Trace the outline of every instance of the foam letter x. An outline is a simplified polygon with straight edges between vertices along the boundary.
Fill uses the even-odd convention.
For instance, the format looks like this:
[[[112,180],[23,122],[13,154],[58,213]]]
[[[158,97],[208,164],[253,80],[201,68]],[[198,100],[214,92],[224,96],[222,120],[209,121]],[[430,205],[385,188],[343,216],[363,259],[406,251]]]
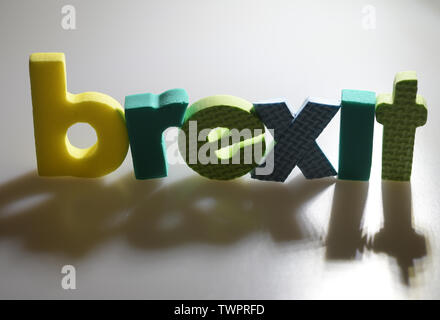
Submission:
[[[298,166],[307,179],[312,179],[330,176],[335,176],[337,173],[332,165],[315,141],[340,108],[340,103],[328,103],[313,99],[308,98],[303,104],[300,110],[296,115],[292,115],[285,102],[265,103],[254,104],[255,111],[263,123],[269,128],[274,130],[275,147],[270,152],[274,152],[273,157],[269,156],[265,159],[274,159],[274,169],[272,173],[268,175],[257,175],[255,169],[251,172],[251,178],[268,181],[277,181],[284,182],[290,174],[294,167]],[[264,163],[259,166],[264,167],[268,164]]]

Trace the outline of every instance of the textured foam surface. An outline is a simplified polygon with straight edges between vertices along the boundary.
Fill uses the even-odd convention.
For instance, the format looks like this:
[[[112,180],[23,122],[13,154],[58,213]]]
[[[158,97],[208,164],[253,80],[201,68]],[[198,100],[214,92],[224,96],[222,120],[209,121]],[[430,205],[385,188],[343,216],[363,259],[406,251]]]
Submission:
[[[256,104],[254,106],[255,111],[268,128],[274,129],[274,138],[276,142],[274,149],[269,152],[273,152],[274,166],[273,174],[265,175],[258,175],[255,170],[251,173],[253,178],[261,180],[284,182],[297,164],[307,179],[310,179],[336,175],[337,174],[335,170],[315,141],[339,109],[339,104],[333,103],[328,103],[309,98],[304,103],[297,115],[293,117],[287,106],[284,102]],[[264,163],[259,166],[264,167],[268,164]]]
[[[219,180],[227,180],[239,177],[247,173],[257,166],[263,156],[265,148],[264,139],[257,139],[264,131],[264,125],[252,112],[253,106],[250,102],[236,97],[225,95],[219,95],[201,99],[190,106],[185,115],[185,119],[179,139],[179,149],[188,165],[201,175],[207,178]],[[210,132],[221,127],[220,132],[226,133],[233,129],[240,131],[246,129],[250,130],[251,137],[240,137],[239,142],[228,138],[225,145],[219,145],[219,139],[207,140]],[[218,158],[219,153],[214,151],[239,143],[239,147],[233,147],[234,155],[238,163],[234,163],[231,158],[222,160]],[[199,155],[209,157],[209,162],[205,163]],[[206,137],[201,137],[203,131],[207,132]],[[224,141],[229,135],[225,135],[221,138]],[[254,130],[258,130],[261,134],[257,134]],[[253,152],[261,149],[260,153]]]
[[[130,143],[135,175],[137,179],[146,179],[166,177],[168,173],[168,163],[166,157],[165,143],[163,137],[163,131],[171,126],[180,127],[188,104],[188,97],[187,92],[183,89],[171,89],[159,95],[149,93],[126,96],[125,101],[125,109],[127,126]]]
[[[374,123],[376,96],[375,92],[354,90],[342,90],[339,149],[339,158],[338,179],[368,181],[370,177],[372,158]]]
[[[376,120],[383,125],[382,176],[383,180],[409,181],[411,176],[414,144],[416,128],[425,124],[427,120],[427,110],[426,103],[423,97],[417,94],[417,77],[415,72],[411,71],[397,73],[395,78],[393,94],[382,94],[377,97],[376,112]]]
[[[35,53],[30,56],[29,64],[33,111],[34,127],[38,172],[41,176],[62,176],[97,177],[105,175],[118,168],[123,161],[128,151],[128,139],[123,110],[122,106],[110,96],[95,92],[87,92],[79,94],[72,94],[67,92],[65,59],[64,53]],[[67,129],[78,122],[88,123],[95,129],[97,136],[97,141],[93,146],[84,149],[73,146],[67,137]]]

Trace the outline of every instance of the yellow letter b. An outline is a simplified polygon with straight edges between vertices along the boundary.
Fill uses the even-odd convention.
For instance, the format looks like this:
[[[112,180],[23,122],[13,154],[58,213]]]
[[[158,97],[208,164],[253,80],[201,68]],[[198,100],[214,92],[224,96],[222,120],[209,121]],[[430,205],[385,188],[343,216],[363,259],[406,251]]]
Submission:
[[[109,96],[95,92],[87,92],[78,94],[67,93],[65,63],[64,53],[35,53],[30,56],[30,75],[33,109],[34,126],[38,173],[43,176],[60,176],[97,177],[105,175],[117,169],[123,161],[128,150],[128,138],[123,108],[118,102]],[[95,129],[97,136],[97,141],[93,146],[84,149],[73,146],[67,136],[67,129],[78,122],[86,122]]]

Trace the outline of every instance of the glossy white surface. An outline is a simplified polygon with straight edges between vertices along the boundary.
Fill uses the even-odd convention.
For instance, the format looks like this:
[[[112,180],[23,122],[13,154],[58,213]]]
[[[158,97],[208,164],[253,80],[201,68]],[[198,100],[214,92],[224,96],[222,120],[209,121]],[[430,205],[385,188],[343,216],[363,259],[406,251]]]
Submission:
[[[2,1],[0,5],[0,86],[3,100],[0,121],[0,298],[230,298],[281,298],[440,298],[440,249],[439,162],[438,139],[439,135],[440,7],[437,0],[353,1],[234,1],[84,1],[72,0],[77,16],[77,29],[68,31],[61,29],[61,3],[57,1]],[[338,99],[343,88],[390,92],[395,72],[416,69],[419,77],[419,92],[427,99],[429,112],[427,125],[417,130],[412,184],[381,183],[381,126],[376,123],[372,175],[369,183],[339,182],[335,178],[306,182],[296,168],[286,184],[257,182],[247,177],[231,182],[213,182],[200,177],[183,164],[171,165],[168,178],[151,181],[135,181],[130,155],[116,172],[102,179],[44,178],[37,177],[28,71],[28,54],[43,51],[66,52],[68,88],[70,92],[97,91],[109,94],[122,103],[125,95],[147,92],[159,93],[176,86],[188,90],[191,102],[213,94],[232,94],[255,102],[284,96],[296,110],[308,95]],[[338,114],[317,141],[337,168],[339,120]],[[62,265],[74,265],[77,272],[77,290],[61,289]],[[363,30],[363,9],[366,4],[376,7],[377,25],[375,30]]]

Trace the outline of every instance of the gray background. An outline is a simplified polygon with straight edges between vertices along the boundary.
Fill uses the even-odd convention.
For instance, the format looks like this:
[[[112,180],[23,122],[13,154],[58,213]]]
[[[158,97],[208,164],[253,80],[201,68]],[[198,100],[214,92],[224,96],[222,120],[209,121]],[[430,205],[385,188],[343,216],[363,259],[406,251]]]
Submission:
[[[440,298],[440,275],[438,149],[439,56],[440,1],[281,1],[232,0],[150,1],[23,1],[2,0],[0,6],[0,86],[3,100],[0,121],[0,298],[281,298]],[[188,91],[191,101],[214,94],[231,94],[252,101],[283,97],[296,110],[307,95],[338,99],[342,88],[390,92],[394,75],[397,71],[418,70],[419,92],[427,99],[429,112],[427,125],[417,130],[412,184],[382,183],[380,178],[382,126],[376,123],[372,175],[369,184],[338,181],[334,178],[307,182],[296,168],[286,184],[256,182],[247,177],[227,183],[213,182],[200,177],[185,165],[171,165],[168,178],[151,181],[134,180],[130,153],[118,170],[102,179],[44,178],[37,177],[27,59],[31,53],[58,51],[66,53],[68,90],[72,92],[97,91],[109,94],[123,104],[124,95],[147,92],[157,93],[180,86]],[[333,120],[318,141],[335,166],[338,158],[339,114]],[[68,291],[61,289],[62,265],[75,265],[78,289]],[[63,30],[61,9],[66,3],[76,7],[76,30]],[[362,10],[366,4],[376,7],[377,25],[375,30],[364,30]],[[91,139],[89,130],[78,130],[73,140],[82,143]]]

